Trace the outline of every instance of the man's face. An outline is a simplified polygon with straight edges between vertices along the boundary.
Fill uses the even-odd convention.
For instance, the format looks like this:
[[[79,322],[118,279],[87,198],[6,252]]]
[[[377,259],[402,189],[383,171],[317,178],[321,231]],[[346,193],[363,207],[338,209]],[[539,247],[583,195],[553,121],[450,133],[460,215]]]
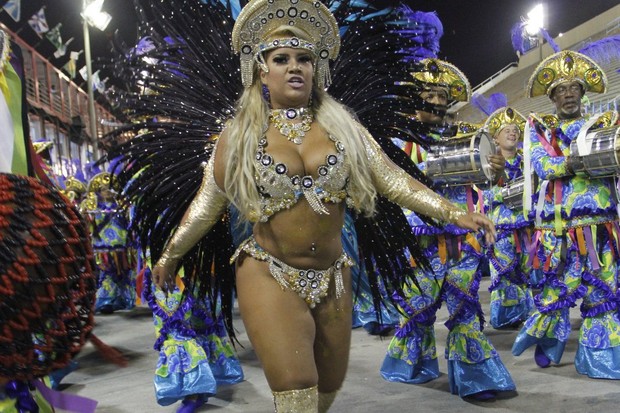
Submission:
[[[514,124],[508,124],[499,131],[496,135],[495,139],[497,143],[501,150],[509,152],[515,151],[517,149],[520,139],[520,130],[518,126]]]
[[[425,101],[434,105],[446,106],[448,102],[448,94],[445,88],[437,86],[431,86],[421,92],[420,93],[420,97],[425,100]],[[443,123],[444,116],[422,111],[417,111],[417,119],[422,123],[438,125]]]
[[[555,106],[557,115],[561,119],[573,119],[581,116],[581,99],[583,95],[583,88],[581,84],[575,81],[571,82],[564,82],[555,87],[550,96],[551,99]]]

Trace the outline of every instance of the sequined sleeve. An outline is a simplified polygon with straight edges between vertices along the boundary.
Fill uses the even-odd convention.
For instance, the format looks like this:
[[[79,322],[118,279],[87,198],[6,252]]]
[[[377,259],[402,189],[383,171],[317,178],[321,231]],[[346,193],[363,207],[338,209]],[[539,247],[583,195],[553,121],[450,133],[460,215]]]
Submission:
[[[164,265],[170,261],[176,261],[180,259],[220,220],[223,213],[228,204],[227,198],[222,190],[217,186],[214,176],[214,165],[215,151],[205,167],[203,179],[200,189],[191,203],[181,222],[168,243],[164,252],[156,265]]]
[[[362,128],[362,136],[376,189],[381,194],[402,207],[448,223],[453,223],[467,213],[437,194],[412,177],[392,162],[383,152],[379,145],[366,130]]]

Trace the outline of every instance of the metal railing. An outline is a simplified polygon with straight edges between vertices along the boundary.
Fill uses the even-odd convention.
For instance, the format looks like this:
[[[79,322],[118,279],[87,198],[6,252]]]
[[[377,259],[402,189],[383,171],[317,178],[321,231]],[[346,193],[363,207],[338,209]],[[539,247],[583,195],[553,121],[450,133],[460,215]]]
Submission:
[[[519,66],[517,62],[511,62],[503,68],[501,69],[497,72],[480,83],[472,89],[472,93],[480,89],[500,76],[511,69],[511,68]]]
[[[88,110],[88,94],[83,90],[64,73],[53,65],[43,56],[4,25],[0,24],[0,28],[7,33],[10,37],[21,49],[24,61],[27,101],[30,106],[44,112],[48,115],[58,119],[68,130],[74,117],[79,116],[84,126],[83,131],[89,137],[91,142],[95,142],[113,129],[96,120],[105,120],[114,121],[115,117],[102,106],[96,103],[96,119],[91,120],[96,123],[97,137],[90,136],[90,130],[89,126],[91,121]]]
[[[611,21],[606,27],[606,35],[608,35],[612,33],[620,30],[620,17],[617,17],[617,18]]]
[[[512,62],[507,65],[480,83],[476,86],[472,88],[472,94],[481,89],[485,86],[492,82],[513,68],[518,66],[518,62]],[[452,101],[448,106],[448,111],[452,113],[468,103],[469,102],[460,102]]]
[[[583,111],[586,113],[599,113],[611,110],[617,111],[620,106],[620,95],[617,95],[616,97],[609,99],[602,100],[589,103],[583,106]]]

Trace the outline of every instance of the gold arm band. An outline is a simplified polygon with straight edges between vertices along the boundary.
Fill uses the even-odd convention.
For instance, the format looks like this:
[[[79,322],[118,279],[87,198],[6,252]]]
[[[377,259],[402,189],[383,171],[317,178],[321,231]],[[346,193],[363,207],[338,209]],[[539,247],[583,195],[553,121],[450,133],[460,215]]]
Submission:
[[[180,224],[169,241],[164,252],[156,265],[165,265],[171,261],[179,261],[220,219],[223,212],[228,204],[227,198],[224,193],[217,185],[214,178],[214,166],[215,150],[211,158],[205,167],[203,179],[201,186],[195,197],[191,203]]]
[[[381,194],[402,207],[448,223],[455,223],[461,216],[466,215],[466,212],[434,192],[412,177],[390,160],[367,130],[360,127],[363,134],[363,140],[376,188]]]

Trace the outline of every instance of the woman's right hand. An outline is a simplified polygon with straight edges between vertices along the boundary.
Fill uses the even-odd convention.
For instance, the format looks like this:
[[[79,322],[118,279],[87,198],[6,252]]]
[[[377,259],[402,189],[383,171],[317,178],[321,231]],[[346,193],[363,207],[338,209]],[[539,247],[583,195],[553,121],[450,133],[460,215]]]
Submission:
[[[455,223],[459,227],[477,232],[482,230],[484,233],[486,241],[489,245],[494,245],[496,238],[496,230],[494,224],[490,219],[483,215],[478,213],[469,213],[461,215]]]
[[[171,260],[162,265],[159,261],[152,270],[152,277],[154,284],[164,292],[172,291],[175,287],[176,271],[178,261]]]

